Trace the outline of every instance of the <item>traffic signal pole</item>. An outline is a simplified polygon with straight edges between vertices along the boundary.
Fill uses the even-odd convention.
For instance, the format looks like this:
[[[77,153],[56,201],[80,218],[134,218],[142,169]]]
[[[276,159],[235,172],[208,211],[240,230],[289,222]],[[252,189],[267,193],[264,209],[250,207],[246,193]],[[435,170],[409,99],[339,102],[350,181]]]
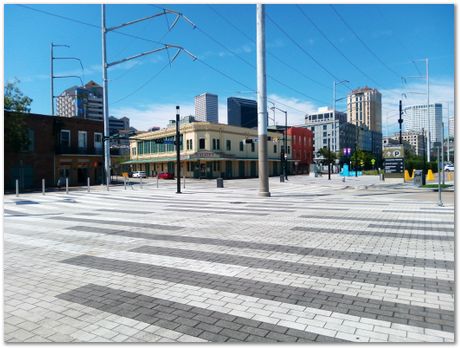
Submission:
[[[180,116],[179,111],[180,107],[176,105],[176,134],[175,138],[176,152],[176,163],[177,183],[177,189],[176,193],[180,194],[181,192],[181,186],[180,182],[181,172],[180,151],[180,135],[179,128]]]

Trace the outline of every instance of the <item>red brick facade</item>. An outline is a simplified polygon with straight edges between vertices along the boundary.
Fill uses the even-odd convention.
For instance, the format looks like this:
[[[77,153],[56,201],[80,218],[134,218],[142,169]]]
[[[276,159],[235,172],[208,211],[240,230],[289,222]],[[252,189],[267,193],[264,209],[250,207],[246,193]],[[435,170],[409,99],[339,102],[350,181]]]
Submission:
[[[287,131],[288,137],[292,138],[291,139],[291,151],[292,159],[294,164],[293,171],[294,174],[307,173],[309,172],[309,167],[312,163],[313,155],[313,134],[309,129],[301,127],[290,127]]]
[[[91,184],[100,183],[102,175],[102,167],[103,159],[101,146],[95,147],[95,134],[98,133],[97,137],[98,141],[103,133],[103,122],[77,118],[57,117],[34,114],[22,114],[28,133],[30,144],[28,148],[18,152],[8,151],[5,147],[4,168],[4,175],[5,191],[15,190],[15,180],[19,179],[20,189],[36,189],[41,188],[42,179],[45,179],[46,187],[55,186],[60,176],[69,177],[69,185],[85,185],[89,176]],[[79,136],[79,131],[87,133],[80,136],[86,137],[86,147],[79,146],[78,142]],[[61,131],[67,132],[66,136],[70,135],[70,142],[66,145],[62,144]],[[5,118],[15,115],[5,112]]]

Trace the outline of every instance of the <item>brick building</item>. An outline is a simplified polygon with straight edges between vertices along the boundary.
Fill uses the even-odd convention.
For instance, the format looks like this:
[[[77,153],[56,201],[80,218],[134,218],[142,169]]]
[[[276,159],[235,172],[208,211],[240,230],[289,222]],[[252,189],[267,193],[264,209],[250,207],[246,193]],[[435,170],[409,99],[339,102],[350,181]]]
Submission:
[[[46,186],[55,186],[60,177],[69,177],[69,185],[86,185],[89,176],[91,184],[101,183],[103,163],[103,122],[77,118],[72,118],[32,114],[21,114],[28,134],[29,144],[26,148],[16,152],[5,149],[4,166],[4,176],[5,190],[15,190],[15,180],[19,179],[20,189],[37,189],[41,187],[41,180],[45,178]],[[5,118],[14,117],[13,113],[5,112]]]
[[[309,165],[314,162],[312,161],[313,155],[313,135],[312,131],[306,128],[302,127],[291,127],[287,129],[287,134],[291,141],[291,154],[292,158],[291,167],[292,173],[296,174],[307,173],[309,172]]]

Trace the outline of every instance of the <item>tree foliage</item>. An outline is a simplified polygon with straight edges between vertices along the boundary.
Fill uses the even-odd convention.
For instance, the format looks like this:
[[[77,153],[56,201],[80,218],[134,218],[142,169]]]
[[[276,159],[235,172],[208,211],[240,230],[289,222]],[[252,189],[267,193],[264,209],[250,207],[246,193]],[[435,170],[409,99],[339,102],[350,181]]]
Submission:
[[[32,103],[32,99],[24,95],[16,85],[20,82],[16,80],[15,82],[8,82],[4,88],[4,108],[5,112],[4,123],[4,138],[5,150],[15,152],[17,152],[26,147],[29,143],[27,126],[26,126],[23,113],[27,113],[30,112],[30,104]]]
[[[24,95],[17,85],[19,84],[19,80],[15,80],[14,82],[8,82],[4,87],[4,110],[6,111],[24,113],[30,113],[30,106],[32,102],[32,99]]]

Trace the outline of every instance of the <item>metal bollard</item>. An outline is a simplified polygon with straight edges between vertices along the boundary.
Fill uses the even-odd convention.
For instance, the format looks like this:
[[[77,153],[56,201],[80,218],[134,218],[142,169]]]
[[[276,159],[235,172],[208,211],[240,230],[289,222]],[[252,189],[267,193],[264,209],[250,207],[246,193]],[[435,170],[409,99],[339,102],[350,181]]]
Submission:
[[[142,190],[142,177],[140,177],[140,187]]]
[[[185,178],[185,172],[183,175],[183,188],[185,188],[185,180],[186,176]]]
[[[19,195],[19,181],[20,180],[16,179],[16,197],[20,196]]]
[[[157,174],[157,180],[156,185],[158,189],[159,186],[159,178]]]
[[[45,195],[45,179],[42,179],[42,194]]]
[[[124,177],[124,188],[126,191],[126,177]]]
[[[87,177],[87,192],[90,192],[90,179],[91,178]]]
[[[68,181],[68,177],[66,177],[66,194],[70,193],[69,192]]]

